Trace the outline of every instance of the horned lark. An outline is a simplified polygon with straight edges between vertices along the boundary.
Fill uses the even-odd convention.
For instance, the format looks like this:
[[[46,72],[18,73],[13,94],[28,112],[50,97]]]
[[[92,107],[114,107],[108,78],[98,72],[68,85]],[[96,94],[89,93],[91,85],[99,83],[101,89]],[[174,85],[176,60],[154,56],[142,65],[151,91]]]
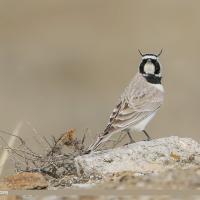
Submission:
[[[142,57],[142,60],[139,66],[139,71],[131,81],[122,94],[117,104],[112,113],[108,124],[103,132],[98,137],[95,143],[89,147],[88,152],[95,150],[101,143],[106,141],[111,136],[115,133],[122,131],[127,133],[130,139],[131,144],[134,141],[131,135],[131,131],[136,131],[143,132],[146,136],[148,141],[151,139],[145,130],[146,126],[155,115],[159,109],[163,102],[164,96],[164,89],[161,83],[162,74],[161,73],[161,66],[159,61],[159,57],[162,53],[162,49],[158,55],[152,54],[143,54],[139,51]]]

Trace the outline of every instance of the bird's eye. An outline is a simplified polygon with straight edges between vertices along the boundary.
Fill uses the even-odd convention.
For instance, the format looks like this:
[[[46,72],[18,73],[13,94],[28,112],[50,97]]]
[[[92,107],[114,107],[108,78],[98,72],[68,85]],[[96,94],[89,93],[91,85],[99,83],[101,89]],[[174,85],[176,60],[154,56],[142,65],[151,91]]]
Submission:
[[[142,60],[142,61],[139,67],[140,73],[142,74],[146,73],[144,72],[144,68],[146,61],[146,59]]]
[[[155,67],[155,74],[159,74],[160,72],[160,65],[158,61],[157,63],[156,59],[154,63],[153,61],[153,63]]]

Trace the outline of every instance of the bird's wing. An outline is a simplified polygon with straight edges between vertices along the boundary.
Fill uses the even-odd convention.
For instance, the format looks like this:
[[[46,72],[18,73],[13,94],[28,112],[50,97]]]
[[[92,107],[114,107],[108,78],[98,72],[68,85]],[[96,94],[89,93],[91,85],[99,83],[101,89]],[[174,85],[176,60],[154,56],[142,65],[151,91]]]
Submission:
[[[130,125],[133,126],[137,124],[149,116],[157,110],[158,110],[161,105],[163,101],[163,93],[154,87],[149,84],[144,87],[132,87],[135,88],[129,91],[125,91],[125,95],[122,95],[122,98],[113,111],[110,117],[109,123],[103,133],[103,135],[106,135],[113,132],[117,132],[125,129],[129,127]]]

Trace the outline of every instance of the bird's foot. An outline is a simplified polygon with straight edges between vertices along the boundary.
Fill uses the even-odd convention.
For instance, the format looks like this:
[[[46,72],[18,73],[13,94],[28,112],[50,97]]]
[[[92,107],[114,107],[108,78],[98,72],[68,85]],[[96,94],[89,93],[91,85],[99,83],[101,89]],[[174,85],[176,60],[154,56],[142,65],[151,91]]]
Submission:
[[[150,137],[146,138],[148,139],[141,140],[144,141],[151,141],[153,139]]]
[[[137,143],[135,141],[131,141],[127,143],[122,146],[126,146],[130,144]]]

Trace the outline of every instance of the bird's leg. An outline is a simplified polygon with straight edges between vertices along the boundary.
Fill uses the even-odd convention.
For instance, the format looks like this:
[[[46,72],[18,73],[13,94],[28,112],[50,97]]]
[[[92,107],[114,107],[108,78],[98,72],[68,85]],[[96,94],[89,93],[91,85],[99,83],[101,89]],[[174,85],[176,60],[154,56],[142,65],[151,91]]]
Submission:
[[[143,130],[143,132],[146,136],[147,137],[147,141],[150,141],[151,139],[151,138],[145,130]]]
[[[135,141],[132,137],[128,129],[126,132],[127,133],[130,140],[130,143],[128,144],[135,143]]]

